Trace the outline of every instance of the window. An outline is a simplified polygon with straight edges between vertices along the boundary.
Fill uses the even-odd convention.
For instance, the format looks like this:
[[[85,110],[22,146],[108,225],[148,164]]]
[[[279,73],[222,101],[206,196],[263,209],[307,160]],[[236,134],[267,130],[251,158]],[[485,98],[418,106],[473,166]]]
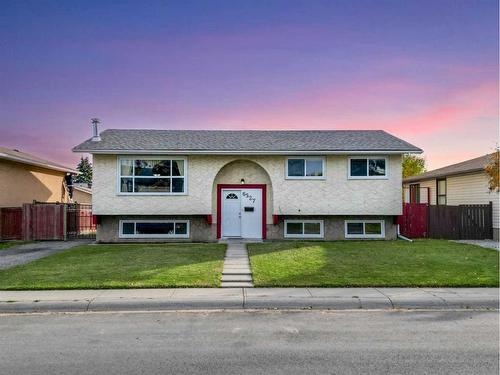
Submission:
[[[438,179],[436,182],[437,185],[436,190],[437,194],[437,198],[436,201],[437,205],[446,205],[447,203],[447,196],[446,198],[447,192],[447,188],[446,179]]]
[[[151,220],[122,220],[120,223],[120,230],[119,237],[122,238],[189,238],[189,221],[181,220],[159,220],[155,221]]]
[[[149,195],[158,194],[186,194],[186,159],[147,159],[143,158],[139,159],[123,158],[119,158],[119,193],[124,194],[145,194]]]
[[[324,158],[314,158],[288,158],[286,165],[286,177],[289,179],[324,179]]]
[[[420,184],[410,184],[409,187],[409,191],[410,195],[409,199],[409,203],[420,203]]]
[[[349,179],[374,179],[387,178],[387,158],[383,157],[375,157],[371,158],[361,157],[349,157],[348,171],[348,175]]]
[[[285,220],[285,229],[284,238],[323,238],[323,227],[324,225],[322,220]]]
[[[383,220],[345,220],[345,238],[385,238],[385,224]]]

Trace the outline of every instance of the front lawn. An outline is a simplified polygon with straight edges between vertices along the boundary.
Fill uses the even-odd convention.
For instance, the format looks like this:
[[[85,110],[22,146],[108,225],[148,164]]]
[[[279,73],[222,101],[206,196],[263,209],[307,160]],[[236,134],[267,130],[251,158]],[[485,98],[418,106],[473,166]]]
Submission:
[[[401,241],[349,241],[327,242],[274,242],[248,245],[255,286],[268,287],[358,287],[378,286],[409,287],[421,286],[432,287],[498,287],[499,279],[499,252],[470,245],[456,243],[444,240],[417,240],[412,243]]]
[[[20,290],[27,289],[84,289],[107,288],[148,288],[171,287],[219,287],[220,283],[224,255],[226,246],[219,244],[134,244],[118,245],[84,245],[20,266],[0,271],[0,289]]]

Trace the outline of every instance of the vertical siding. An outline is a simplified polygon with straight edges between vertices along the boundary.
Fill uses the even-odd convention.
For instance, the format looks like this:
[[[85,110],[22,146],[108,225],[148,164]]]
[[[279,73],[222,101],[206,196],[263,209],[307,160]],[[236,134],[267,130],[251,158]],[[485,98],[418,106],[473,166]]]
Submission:
[[[485,172],[480,172],[472,174],[452,177],[447,178],[447,205],[472,204],[486,204],[492,201],[493,203],[493,228],[499,228],[499,192],[490,192],[488,188],[488,178]]]

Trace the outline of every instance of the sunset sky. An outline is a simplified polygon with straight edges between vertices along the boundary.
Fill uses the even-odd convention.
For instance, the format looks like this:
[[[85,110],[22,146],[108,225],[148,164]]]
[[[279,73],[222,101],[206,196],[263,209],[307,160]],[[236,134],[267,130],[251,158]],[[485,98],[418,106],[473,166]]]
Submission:
[[[0,16],[0,146],[15,148],[69,165],[74,165],[80,156],[69,149],[91,135],[90,117],[99,117],[102,121],[101,128],[216,129],[384,129],[424,149],[429,169],[492,152],[498,141],[499,102],[498,87],[498,0],[366,1],[357,0],[301,1],[213,1],[43,1],[2,0]]]

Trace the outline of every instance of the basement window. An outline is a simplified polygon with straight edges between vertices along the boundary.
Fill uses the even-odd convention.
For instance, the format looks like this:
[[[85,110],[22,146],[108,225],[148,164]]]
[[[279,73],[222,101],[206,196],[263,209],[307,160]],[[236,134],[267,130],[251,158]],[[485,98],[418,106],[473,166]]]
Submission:
[[[186,220],[120,220],[120,228],[119,237],[122,238],[189,238],[189,226],[190,222]]]
[[[321,220],[285,220],[284,225],[285,229],[284,238],[324,238],[324,222]]]
[[[385,224],[384,220],[345,220],[345,239],[354,238],[352,239],[358,238],[362,239],[363,238],[369,239],[374,238],[385,238]]]

